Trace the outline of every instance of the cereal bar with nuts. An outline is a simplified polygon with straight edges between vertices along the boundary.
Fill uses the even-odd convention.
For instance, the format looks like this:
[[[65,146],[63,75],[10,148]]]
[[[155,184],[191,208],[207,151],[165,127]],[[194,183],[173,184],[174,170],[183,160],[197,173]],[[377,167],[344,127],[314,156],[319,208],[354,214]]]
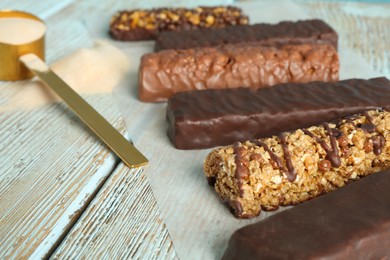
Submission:
[[[249,89],[251,88],[212,89],[177,93],[169,98],[166,113],[168,124],[168,136],[177,149],[199,149],[231,144],[235,142],[267,137],[280,133],[314,125],[364,111],[380,107],[390,106],[390,82],[386,77],[367,79],[351,79],[334,82],[287,83],[276,85],[270,88]]]
[[[328,44],[333,45],[337,50],[338,36],[335,30],[322,20],[315,19],[311,20],[303,20],[295,22],[286,21],[275,24],[271,24],[263,23],[259,24],[234,26],[218,29],[205,29],[198,31],[163,32],[157,36],[155,46],[155,51],[167,49],[186,49],[198,47],[209,47],[227,44],[245,44],[273,46],[291,44]]]
[[[279,47],[224,45],[223,46],[181,50],[167,50],[156,53],[149,53],[142,56],[139,71],[139,100],[147,102],[165,101],[173,94],[178,92],[201,89],[211,89],[245,87],[257,88],[274,85],[279,83],[294,82],[325,81],[337,81],[339,74],[339,61],[336,49],[330,45],[288,45]]]
[[[241,142],[214,150],[207,157],[204,164],[204,171],[209,183],[214,185],[216,191],[222,200],[228,204],[236,216],[240,218],[250,218],[258,215],[263,210],[274,210],[281,206],[293,205],[313,198],[327,192],[332,191],[364,176],[386,169],[390,167],[390,111],[388,107],[383,109],[371,110],[341,119],[337,121],[281,134],[267,138]]]
[[[110,24],[110,35],[117,40],[128,41],[151,40],[156,38],[158,34],[164,31],[178,31],[187,30],[191,31],[203,28],[222,28],[227,26],[248,24],[248,17],[242,13],[242,9],[232,6],[217,6],[213,7],[199,7],[190,9],[188,8],[167,8],[141,9],[121,11],[117,12],[112,18]]]

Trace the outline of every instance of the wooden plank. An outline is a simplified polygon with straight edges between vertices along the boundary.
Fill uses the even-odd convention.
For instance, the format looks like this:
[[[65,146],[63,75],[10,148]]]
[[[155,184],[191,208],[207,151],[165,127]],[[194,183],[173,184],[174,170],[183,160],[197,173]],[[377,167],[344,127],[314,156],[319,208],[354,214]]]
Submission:
[[[137,259],[141,258],[150,259],[172,259],[176,258],[174,249],[166,228],[159,216],[156,203],[150,186],[142,169],[128,169],[125,165],[121,164],[111,176],[91,203],[63,242],[52,256],[53,259],[70,259],[86,257],[92,259]]]
[[[65,231],[76,219],[77,214],[93,196],[97,188],[102,184],[116,164],[116,160],[104,146],[99,145],[95,137],[85,127],[80,127],[81,123],[64,105],[55,105],[28,111],[9,111],[1,114],[1,138],[3,136],[1,154],[1,196],[3,205],[1,205],[2,235],[2,255],[14,256],[43,255],[58,241]],[[90,42],[85,31],[82,26],[78,26],[66,15],[70,10],[62,16],[58,16],[64,23],[56,24],[56,18],[46,20],[49,27],[47,38],[48,46],[47,57],[50,62]],[[91,100],[107,117],[124,131],[122,121],[110,97],[98,97]],[[3,83],[1,95],[1,103],[5,104],[24,89],[14,85],[18,83]],[[65,32],[70,37],[64,47],[63,38],[58,36]]]
[[[35,107],[31,109],[23,110],[19,107],[9,103],[16,98],[24,91],[24,82],[1,82],[0,109],[0,221],[0,258],[42,257],[48,254],[70,228],[118,163],[117,159],[83,124],[64,104],[59,103]],[[77,14],[71,6],[72,1],[67,1],[54,5],[45,0],[33,6],[27,1],[11,1],[7,3],[2,1],[0,8],[9,8],[29,11],[37,14],[44,19],[49,28],[47,34],[47,59],[49,63],[66,55],[81,47],[89,46],[91,42],[88,33],[79,21],[74,20],[71,16]],[[90,103],[121,131],[125,132],[124,125],[111,94],[87,96]]]
[[[0,258],[8,257],[15,258],[30,256],[43,257],[59,241],[63,234],[75,221],[78,215],[92,198],[97,190],[104,182],[117,164],[117,160],[111,152],[103,145],[97,139],[90,130],[83,126],[82,122],[61,103],[53,105],[48,105],[28,111],[1,112],[0,117],[0,221],[1,225],[0,234]],[[113,104],[111,96],[99,95],[88,100],[100,111],[104,110],[104,116],[123,132],[125,127],[116,108]]]
[[[0,98],[0,195],[1,199],[0,204],[0,258],[18,258],[27,257],[38,258],[50,254],[66,234],[68,230],[76,221],[117,164],[117,160],[93,135],[63,104],[55,104],[38,107],[28,111],[14,110],[15,104],[9,104],[9,100],[15,100],[23,89],[23,83],[10,83],[2,82]],[[46,55],[47,61],[51,63],[81,47],[89,46],[92,41],[88,32],[83,24],[84,15],[94,6],[94,2],[84,2],[77,6],[68,1],[53,5],[50,1],[42,1],[33,7],[29,1],[1,1],[0,8],[8,8],[29,11],[43,18],[48,26]],[[139,232],[134,238],[127,241],[134,255],[141,255],[146,252],[151,255],[160,255],[175,254],[165,226],[158,217],[158,211],[151,191],[144,177],[136,183],[140,188],[132,187],[141,192],[148,202],[146,205],[151,213],[146,218],[138,217],[133,224],[148,233]],[[125,131],[123,123],[110,95],[87,96],[88,101],[111,122],[123,132]],[[121,170],[129,170],[124,165]],[[151,243],[142,243],[146,239]]]

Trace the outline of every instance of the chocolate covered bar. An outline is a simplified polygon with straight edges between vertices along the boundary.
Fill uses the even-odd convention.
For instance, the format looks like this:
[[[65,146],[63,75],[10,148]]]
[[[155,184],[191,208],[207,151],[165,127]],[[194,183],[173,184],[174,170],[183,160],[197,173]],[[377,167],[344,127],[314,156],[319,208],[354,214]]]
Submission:
[[[117,12],[111,19],[109,32],[112,37],[117,40],[127,41],[150,40],[155,39],[161,32],[168,31],[192,31],[203,28],[222,28],[227,26],[236,25],[248,24],[248,17],[242,13],[241,9],[233,6],[216,6],[214,7],[200,7],[191,9],[187,8],[167,8],[145,9],[140,9]]]
[[[334,190],[362,177],[386,169],[390,167],[390,113],[387,108],[380,110],[372,110],[350,116],[333,123],[324,123],[320,125],[283,133],[268,138],[251,140],[216,149],[207,156],[204,165],[204,171],[209,183],[214,183],[215,190],[223,201],[228,204],[236,216],[240,218],[250,218],[258,215],[262,209],[267,210],[274,210],[281,206],[293,205],[313,198],[330,191]]]
[[[364,178],[345,187],[272,216],[258,223],[241,228],[232,235],[227,249],[222,259],[346,259],[388,259],[390,255],[390,189],[390,169]]]
[[[257,138],[268,137],[283,132],[314,125],[366,110],[378,107],[390,106],[390,81],[385,78],[376,78],[371,80],[352,79],[328,83],[322,82],[298,83],[289,83],[277,85],[270,88],[251,89],[243,88],[194,91],[177,93],[169,99],[166,113],[168,122],[168,136],[177,149],[199,149],[231,144],[237,141],[243,141]]]
[[[268,24],[264,23],[260,24],[235,26],[221,29],[206,29],[199,31],[195,31],[189,32],[185,31],[177,32],[166,32],[159,34],[156,40],[155,49],[157,51],[168,49],[187,49],[199,47],[209,47],[227,44],[245,44],[273,46],[291,44],[328,44],[332,45],[337,49],[338,36],[334,29],[323,21],[317,20],[306,20],[294,22],[287,21],[276,24]]]
[[[202,89],[210,89],[244,87],[258,88],[288,82],[331,81],[338,81],[339,62],[336,50],[331,45],[289,45],[280,47],[246,46],[225,45],[213,48],[204,48],[181,50],[167,50],[156,53],[149,53],[142,56],[139,72],[139,100],[147,102],[166,101],[171,95],[178,92]]]

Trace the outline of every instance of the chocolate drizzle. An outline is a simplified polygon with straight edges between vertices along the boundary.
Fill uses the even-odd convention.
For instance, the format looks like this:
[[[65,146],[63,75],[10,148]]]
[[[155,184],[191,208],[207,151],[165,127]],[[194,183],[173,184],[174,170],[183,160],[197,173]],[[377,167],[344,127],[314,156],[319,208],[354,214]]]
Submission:
[[[327,133],[330,137],[330,141],[332,148],[331,150],[328,145],[321,139],[314,136],[311,132],[306,129],[303,129],[304,133],[316,139],[321,145],[327,154],[327,158],[331,161],[333,167],[339,167],[341,163],[337,145],[336,140],[342,133],[336,128],[330,129],[328,124],[324,122],[323,126],[327,131]],[[361,113],[365,118],[367,122],[363,123],[364,124],[356,125],[352,120],[358,119],[358,115],[354,115],[344,118],[345,122],[352,123],[354,127],[359,127],[364,131],[368,133],[372,133],[377,131],[376,125],[373,123],[373,119],[366,111]],[[385,145],[385,139],[383,135],[379,134],[371,138],[373,145],[373,151],[375,155],[381,155],[382,149]],[[383,110],[387,111],[388,108],[384,107]],[[336,133],[339,132],[340,134]]]
[[[386,141],[383,135],[379,134],[377,136],[371,137],[371,138],[373,145],[373,151],[375,155],[379,155],[382,153],[382,149],[385,145],[385,141]],[[362,124],[361,128],[369,133],[375,132],[376,130],[376,126],[373,122],[373,121],[372,117],[366,112],[361,113],[364,115],[366,119],[369,123],[363,124]],[[369,129],[373,129],[371,132],[362,127],[366,125],[369,126]],[[387,108],[384,108],[384,110],[387,110]]]
[[[282,132],[279,136],[284,154],[284,156],[286,163],[287,169],[286,174],[289,181],[293,182],[296,178],[296,172],[292,163],[291,156],[291,155],[288,149],[287,144],[285,137],[283,133]]]
[[[383,135],[379,135],[377,136],[371,138],[371,139],[373,143],[373,151],[375,155],[380,155],[382,153],[382,149],[385,145],[385,141],[386,141]]]
[[[376,127],[374,123],[373,122],[372,118],[366,111],[361,114],[364,115],[366,119],[367,122],[368,120],[368,123],[361,124],[360,128],[369,133],[372,133],[376,131]]]
[[[354,119],[355,121],[358,117],[358,115],[354,115],[350,116],[344,118],[345,121],[352,124],[354,127],[359,128],[368,133],[372,133],[376,131],[376,127],[374,123],[373,122],[372,117],[366,112],[368,111],[361,112],[363,113],[361,114],[364,115],[366,119],[367,122],[368,120],[368,123],[365,123],[356,125],[353,121]],[[338,125],[339,127],[342,122],[342,120],[341,120]],[[383,110],[386,111],[386,107],[382,109],[379,110]]]
[[[243,178],[247,176],[248,175],[248,171],[247,167],[245,167],[242,156],[242,149],[239,142],[235,142],[233,146],[233,150],[235,155],[235,162],[236,166],[235,175],[235,179],[237,180],[238,190],[239,188],[239,193],[241,197],[244,195],[244,191],[242,187],[243,183]]]
[[[332,166],[338,168],[341,164],[341,162],[338,148],[336,136],[337,136],[337,137],[341,135],[336,131],[332,131],[333,129],[331,130],[328,124],[329,123],[324,123],[323,125],[326,130],[326,131],[330,138],[331,150],[329,147],[325,142],[326,141],[322,140],[321,145],[325,150],[327,154],[327,159],[331,162]],[[333,134],[337,133],[335,137],[335,135]]]
[[[325,140],[316,136],[307,129],[301,129],[304,133],[317,141],[326,152],[326,158],[333,167],[337,168],[341,166],[341,161],[337,140],[343,136],[343,134],[338,128],[330,128],[329,123],[323,123],[326,135],[329,136],[330,144],[330,148]],[[284,167],[282,158],[281,158],[272,151],[267,144],[260,140],[256,139],[251,141],[254,145],[261,147],[269,154],[272,161],[275,162],[277,168],[281,171],[285,172],[288,180],[292,182],[296,179],[297,175],[292,162],[291,157],[286,140],[285,136],[282,132],[279,136],[280,141],[283,151],[286,167]],[[243,195],[242,184],[243,179],[249,176],[249,172],[243,160],[241,147],[240,147],[238,142],[233,145],[235,156],[236,170],[235,174],[238,184],[241,196]],[[359,127],[368,133],[372,133],[377,131],[376,125],[373,123],[373,119],[366,111],[361,114],[365,116],[367,123],[362,124],[357,126],[352,120],[358,119],[358,115],[354,115],[344,118],[345,122],[352,123],[355,128]],[[382,134],[371,137],[373,145],[373,151],[375,155],[380,155],[385,144],[386,140]],[[339,127],[342,120],[338,124]],[[387,111],[387,108],[382,109]]]
[[[294,168],[291,160],[291,156],[288,150],[287,144],[285,138],[283,134],[280,134],[279,136],[284,154],[284,158],[286,162],[287,168],[287,170],[284,166],[281,158],[274,153],[268,146],[268,145],[263,142],[259,140],[251,140],[253,141],[251,142],[260,147],[263,147],[266,152],[268,152],[272,160],[275,162],[278,169],[286,173],[287,179],[291,182],[293,182],[296,178],[296,172]]]
[[[339,154],[338,147],[336,142],[336,138],[334,134],[335,132],[332,131],[327,123],[323,125],[326,130],[327,135],[331,136],[330,137],[331,148],[328,146],[326,142],[322,139],[317,137],[307,129],[303,129],[303,132],[307,135],[315,139],[321,146],[325,151],[327,155],[327,159],[331,162],[332,166],[336,168],[340,166],[341,162]]]
[[[372,133],[376,131],[376,126],[372,124],[365,124],[367,123],[363,124],[359,127],[368,133]]]
[[[268,145],[263,142],[259,140],[251,140],[253,141],[251,142],[260,147],[263,147],[266,152],[268,152],[271,158],[276,164],[277,168],[280,170],[284,170],[284,167],[281,158],[278,157],[268,146]]]

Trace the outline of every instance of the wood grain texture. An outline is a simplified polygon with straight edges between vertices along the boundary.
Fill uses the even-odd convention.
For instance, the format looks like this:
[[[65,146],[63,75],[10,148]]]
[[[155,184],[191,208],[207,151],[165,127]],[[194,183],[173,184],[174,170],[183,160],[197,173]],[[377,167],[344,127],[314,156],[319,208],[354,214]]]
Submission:
[[[0,114],[0,207],[1,238],[0,249],[0,258],[15,258],[31,256],[43,257],[56,244],[70,226],[77,220],[77,216],[93,197],[97,189],[101,186],[117,164],[117,160],[104,145],[99,142],[90,130],[83,126],[82,122],[61,103],[41,107],[28,111],[18,111],[4,112]],[[109,106],[104,108],[104,115],[118,128],[123,132],[125,128],[118,112],[113,104],[110,96],[97,96],[89,100],[98,110],[102,110],[101,103]]]
[[[122,163],[110,177],[88,208],[57,250],[52,257],[54,259],[70,259],[82,257],[87,257],[91,259],[137,259],[141,258],[152,259],[175,259],[175,253],[166,229],[158,215],[153,213],[157,211],[157,205],[150,187],[142,168],[138,169],[129,169],[125,166]]]
[[[9,100],[13,100],[23,89],[23,84],[6,82],[0,82],[2,90],[0,96],[0,199],[0,258],[22,258],[26,257],[39,258],[50,254],[67,233],[70,227],[76,222],[83,211],[112,172],[118,161],[74,115],[64,104],[50,104],[27,111],[7,109]],[[94,1],[79,3],[81,6],[74,5],[73,1],[58,2],[42,1],[33,7],[29,1],[1,1],[0,9],[7,8],[22,10],[34,13],[44,19],[48,27],[46,38],[46,60],[51,63],[82,47],[87,47],[91,45],[92,40],[83,23],[84,14],[95,7]],[[108,253],[124,255],[130,254],[136,256],[148,255],[165,256],[174,255],[174,250],[166,229],[160,218],[153,194],[143,176],[131,188],[133,193],[141,192],[142,200],[137,200],[137,193],[129,203],[139,210],[132,211],[137,215],[129,229],[123,229],[126,235],[120,236],[126,239],[125,247],[115,248]],[[90,103],[112,123],[124,133],[126,129],[110,94],[99,96],[85,96]],[[128,236],[135,227],[139,231],[137,236]],[[139,177],[141,173],[135,174],[128,172],[126,176]],[[101,204],[108,209],[112,206],[111,202]],[[103,244],[112,245],[113,240],[104,240]],[[118,205],[127,207],[129,205],[118,201]],[[122,165],[122,172],[131,170]],[[114,199],[119,195],[111,190]],[[148,210],[143,212],[144,206],[148,206]],[[116,182],[118,178],[114,176],[112,180]],[[115,236],[120,233],[111,233]],[[101,229],[108,227],[102,225]]]
[[[341,42],[356,52],[363,56],[366,61],[376,70],[385,76],[390,78],[390,3],[362,3],[350,2],[324,1],[302,0],[296,0],[294,1],[307,11],[310,15],[324,20],[330,24],[338,32]]]

